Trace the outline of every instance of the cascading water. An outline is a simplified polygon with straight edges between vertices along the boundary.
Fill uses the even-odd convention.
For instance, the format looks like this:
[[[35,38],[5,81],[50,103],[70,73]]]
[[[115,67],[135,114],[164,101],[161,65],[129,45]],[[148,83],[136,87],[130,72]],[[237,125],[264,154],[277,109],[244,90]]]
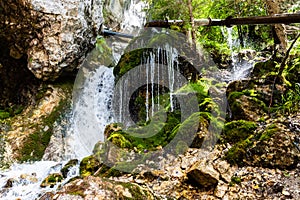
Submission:
[[[87,78],[80,93],[75,95],[79,97],[74,104],[73,114],[74,126],[74,131],[73,140],[70,144],[71,148],[74,152],[70,153],[80,158],[87,156],[91,154],[96,141],[104,141],[104,137],[103,133],[106,125],[113,122],[113,118],[111,110],[111,101],[114,87],[114,83],[113,68],[109,68],[105,66],[101,66],[95,70],[87,74]]]
[[[222,29],[223,34],[227,39],[227,43],[230,49],[231,53],[232,66],[228,71],[228,72],[224,78],[225,82],[230,82],[248,77],[249,76],[254,65],[253,61],[243,59],[242,56],[237,53],[234,52],[236,47],[236,49],[239,49],[240,45],[239,40],[235,40],[233,37],[233,28],[228,28],[228,27]]]
[[[87,72],[83,70],[83,75],[86,78],[80,87],[81,96],[73,103],[71,112],[67,116],[64,130],[57,130],[56,137],[52,137],[48,150],[44,156],[43,161],[21,164],[14,164],[7,170],[0,171],[0,199],[5,199],[9,200],[19,198],[23,200],[30,200],[38,198],[42,194],[56,190],[57,186],[52,188],[48,187],[42,189],[40,186],[43,180],[50,174],[59,172],[69,159],[74,158],[80,159],[83,157],[91,154],[95,143],[104,139],[103,131],[106,125],[113,121],[113,117],[111,113],[111,102],[113,91],[114,82],[113,69],[108,67],[99,65],[94,69]],[[137,35],[139,31],[144,23],[145,15],[143,9],[145,5],[142,1],[136,0],[129,0],[123,3],[129,6],[123,10],[124,17],[120,29],[129,34]],[[112,40],[107,42],[111,45],[113,51],[113,55],[116,61],[118,61],[129,41]],[[58,185],[63,185],[73,177],[78,176],[79,172],[78,165],[71,168],[66,179]]]
[[[146,67],[145,65],[147,83],[146,94],[146,122],[150,119],[158,109],[155,104],[155,97],[158,97],[157,102],[159,102],[159,87],[157,87],[157,91],[155,95],[155,84],[151,83],[160,83],[160,79],[162,79],[161,74],[162,72],[160,68],[160,64],[155,62],[160,61],[160,56],[162,59],[161,63],[167,63],[168,85],[165,87],[169,88],[170,106],[170,111],[173,112],[174,110],[174,101],[173,97],[175,90],[174,84],[176,80],[175,75],[175,70],[178,70],[178,68],[176,60],[178,56],[176,49],[167,45],[163,48],[158,48],[156,52],[152,52],[142,58],[146,61]],[[148,101],[151,93],[151,102]],[[161,56],[165,53],[162,52],[166,52],[165,56]]]
[[[59,173],[62,167],[66,162],[43,161],[39,161],[31,164],[30,163],[26,164],[20,164],[22,165],[16,164],[12,165],[9,170],[0,172],[0,188],[1,186],[0,195],[0,199],[4,199],[8,200],[15,199],[30,200],[38,198],[40,194],[51,191],[55,191],[57,189],[58,185],[52,188],[48,187],[44,188],[41,188],[40,185],[44,179],[46,177],[50,174]],[[61,183],[62,185],[66,183],[73,177],[77,176],[79,172],[79,167],[78,165],[71,168],[68,173],[68,178],[64,179]]]

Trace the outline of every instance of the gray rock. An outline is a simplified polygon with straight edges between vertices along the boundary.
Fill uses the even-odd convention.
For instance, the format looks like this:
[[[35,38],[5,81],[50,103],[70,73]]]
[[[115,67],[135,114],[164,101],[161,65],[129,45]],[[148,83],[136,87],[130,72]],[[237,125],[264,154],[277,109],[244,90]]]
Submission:
[[[54,0],[50,1],[44,0],[8,0],[1,3],[0,7],[1,11],[0,18],[0,28],[6,30],[1,32],[0,36],[8,40],[10,52],[10,56],[16,59],[21,58],[23,54],[28,56],[28,67],[33,74],[38,78],[44,80],[57,78],[64,70],[74,70],[83,59],[94,43],[97,34],[103,21],[102,12],[102,0]]]

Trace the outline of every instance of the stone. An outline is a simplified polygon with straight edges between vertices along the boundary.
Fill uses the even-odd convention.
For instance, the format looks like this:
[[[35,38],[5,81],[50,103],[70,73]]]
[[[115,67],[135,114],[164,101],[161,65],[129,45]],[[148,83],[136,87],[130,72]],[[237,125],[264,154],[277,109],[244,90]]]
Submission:
[[[58,173],[53,173],[55,174],[51,174],[46,177],[41,184],[40,187],[45,188],[43,187],[48,187],[52,188],[57,184],[61,182],[62,182],[63,178],[62,174]]]
[[[44,194],[38,199],[40,200],[44,200],[55,199],[54,196],[54,194],[50,192],[48,192]]]
[[[6,30],[0,33],[0,37],[4,37],[8,42],[8,46],[11,58],[19,59],[23,56],[27,56],[27,67],[37,78],[45,80],[52,79],[56,79],[64,70],[71,71],[77,67],[80,62],[82,62],[86,54],[94,44],[98,32],[103,21],[102,12],[103,0],[76,0],[72,1],[68,0],[54,0],[50,1],[44,0],[6,0],[0,6],[1,11],[0,18],[0,30]],[[17,15],[15,10],[18,10]]]
[[[288,190],[284,190],[283,189],[282,194],[286,196],[290,196],[290,192],[286,191]]]
[[[6,183],[3,187],[4,188],[12,188],[13,187],[13,183],[17,180],[11,178],[9,179],[8,179]]]
[[[71,168],[76,166],[77,165],[79,161],[77,159],[73,159],[69,161],[61,170],[61,172],[64,178],[67,178],[67,176]]]
[[[204,187],[207,187],[216,186],[219,180],[220,176],[219,172],[214,169],[212,164],[204,161],[198,161],[189,169],[187,174],[189,178],[195,181],[200,185]]]
[[[64,196],[70,194],[76,194],[86,199],[141,199],[150,200],[155,199],[152,193],[147,189],[145,189],[138,185],[133,183],[120,182],[99,177],[88,176],[84,178],[72,181],[63,186],[61,190],[57,192],[60,196]]]
[[[223,198],[225,194],[228,190],[228,184],[225,183],[221,181],[219,181],[219,182],[216,188],[215,187],[214,195],[219,198]]]

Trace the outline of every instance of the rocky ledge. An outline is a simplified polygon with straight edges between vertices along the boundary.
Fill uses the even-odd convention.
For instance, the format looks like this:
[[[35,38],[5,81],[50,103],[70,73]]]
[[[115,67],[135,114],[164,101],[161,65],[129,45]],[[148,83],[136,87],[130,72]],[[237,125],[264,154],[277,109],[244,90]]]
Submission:
[[[37,78],[45,80],[51,79],[55,79],[65,70],[72,70],[77,67],[95,42],[95,38],[103,21],[102,14],[102,0],[54,0],[50,1],[44,0],[9,0],[0,2],[0,38],[7,41],[11,59],[20,59],[25,55],[27,58],[27,67]]]

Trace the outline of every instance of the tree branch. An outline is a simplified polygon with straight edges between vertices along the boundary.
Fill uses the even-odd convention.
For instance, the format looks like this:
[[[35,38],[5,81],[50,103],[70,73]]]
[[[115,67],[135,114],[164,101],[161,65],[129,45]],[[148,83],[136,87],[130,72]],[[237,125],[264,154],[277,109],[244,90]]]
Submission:
[[[299,33],[294,40],[287,51],[284,58],[281,63],[280,66],[278,73],[275,77],[272,85],[272,91],[270,100],[269,109],[269,115],[270,113],[270,109],[272,105],[273,101],[273,97],[274,91],[276,84],[277,78],[281,76],[285,68],[287,59],[288,59],[290,52],[298,39],[300,38],[300,33]]]

